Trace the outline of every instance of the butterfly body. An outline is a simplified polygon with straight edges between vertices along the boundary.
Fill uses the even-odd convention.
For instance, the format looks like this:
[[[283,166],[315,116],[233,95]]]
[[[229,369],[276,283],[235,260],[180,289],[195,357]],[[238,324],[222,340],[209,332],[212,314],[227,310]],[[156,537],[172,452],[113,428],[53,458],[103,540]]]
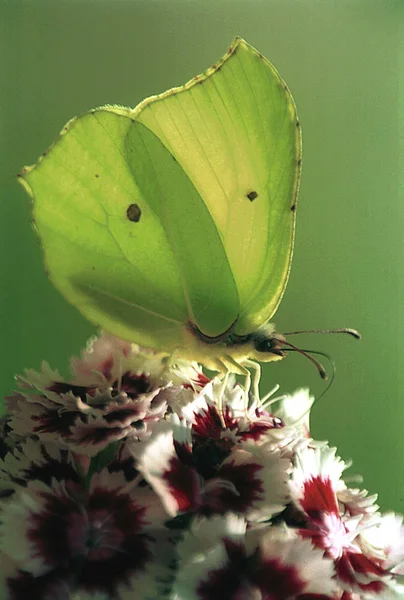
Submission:
[[[248,364],[252,360],[259,362],[269,362],[279,360],[285,356],[282,346],[283,338],[280,334],[276,334],[274,326],[268,323],[256,331],[246,335],[240,336],[229,331],[219,336],[211,338],[203,334],[190,322],[187,327],[183,342],[180,347],[172,350],[173,354],[177,353],[188,360],[203,364],[211,370],[236,372],[240,374],[244,373],[243,365]]]

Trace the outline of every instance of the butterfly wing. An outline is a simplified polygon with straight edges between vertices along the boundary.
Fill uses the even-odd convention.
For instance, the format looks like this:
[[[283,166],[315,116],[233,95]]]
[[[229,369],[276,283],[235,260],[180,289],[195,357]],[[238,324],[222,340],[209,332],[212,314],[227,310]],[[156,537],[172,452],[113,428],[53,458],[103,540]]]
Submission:
[[[244,40],[238,38],[221,61],[184,86],[146,100],[134,110],[134,117],[153,130],[180,163],[206,204],[220,234],[237,287],[240,303],[240,311],[233,331],[240,334],[250,333],[272,317],[281,299],[288,279],[293,248],[295,212],[301,161],[301,134],[294,103],[287,87],[271,64]]]
[[[217,229],[204,203],[179,164],[153,133],[124,112],[100,109],[71,121],[49,152],[34,168],[29,168],[22,174],[23,180],[34,197],[34,221],[44,249],[47,267],[52,281],[62,294],[90,320],[121,337],[146,345],[171,350],[182,346],[184,325],[189,318],[204,327],[218,280],[227,303],[216,305],[206,324],[212,335],[231,325],[238,312],[238,295]]]

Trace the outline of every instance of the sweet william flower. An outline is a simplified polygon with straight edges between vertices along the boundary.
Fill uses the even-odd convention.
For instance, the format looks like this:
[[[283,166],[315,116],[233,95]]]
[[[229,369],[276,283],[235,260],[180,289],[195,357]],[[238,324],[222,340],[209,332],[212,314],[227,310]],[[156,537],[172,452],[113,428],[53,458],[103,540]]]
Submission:
[[[313,547],[309,541],[303,540],[293,532],[284,527],[264,527],[252,532],[247,532],[247,523],[241,518],[230,514],[225,517],[217,517],[195,521],[178,547],[179,559],[179,573],[175,586],[175,600],[211,600],[215,598],[225,598],[231,600],[249,599],[254,600],[304,600],[313,599],[331,600],[337,588],[332,561],[324,556],[323,552]]]
[[[15,439],[22,439],[34,434],[44,441],[50,441],[83,455],[94,456],[112,443],[130,438],[143,439],[151,435],[154,425],[163,418],[169,401],[177,394],[189,399],[193,397],[194,389],[200,389],[206,382],[201,372],[191,365],[180,370],[168,368],[163,356],[122,341],[106,333],[98,338],[94,338],[80,358],[73,358],[71,362],[73,380],[65,381],[59,373],[43,363],[41,373],[27,369],[25,376],[17,377],[21,390],[6,399],[7,408],[11,414],[8,424]]]
[[[169,558],[173,551],[168,532],[163,526],[166,514],[157,496],[147,487],[138,485],[139,481],[129,481],[125,469],[119,470],[116,458],[113,469],[105,468],[91,476],[90,481],[83,480],[81,473],[77,472],[72,454],[51,444],[42,445],[35,451],[33,447],[34,442],[29,440],[3,470],[7,470],[14,481],[13,495],[1,503],[0,550],[8,567],[3,598],[22,600],[28,597],[46,600],[67,599],[82,592],[92,598],[102,594],[117,600],[128,600],[134,597],[147,600],[150,594],[158,597],[168,570]]]
[[[404,594],[399,579],[404,570],[404,540],[402,518],[395,514],[380,515],[375,496],[357,488],[348,488],[342,477],[347,464],[325,443],[311,438],[309,418],[313,398],[304,388],[291,395],[252,400],[246,409],[244,389],[229,377],[227,381],[209,380],[197,365],[181,361],[174,365],[164,356],[105,334],[93,339],[81,357],[71,360],[72,378],[66,381],[45,363],[39,373],[29,370],[18,379],[20,390],[8,399],[10,414],[0,425],[0,597],[6,600],[189,600],[278,600],[397,600]]]
[[[311,540],[316,547],[324,550],[326,556],[330,557],[334,562],[337,580],[342,590],[348,593],[355,593],[362,597],[399,598],[404,590],[393,575],[394,569],[400,570],[404,555],[404,531],[401,520],[381,515],[372,508],[372,498],[365,502],[366,495],[357,491],[349,493],[341,477],[346,465],[336,454],[336,448],[322,447],[324,448],[307,448],[297,453],[295,467],[292,472],[292,492],[297,506],[304,515],[297,529],[302,538]],[[361,500],[355,503],[355,497]]]
[[[229,511],[245,515],[250,520],[267,520],[275,513],[282,511],[289,497],[288,485],[290,460],[282,457],[279,449],[263,445],[266,430],[281,426],[280,421],[264,411],[255,410],[247,417],[242,407],[243,391],[238,387],[226,389],[221,399],[223,407],[222,413],[215,396],[221,388],[221,383],[210,382],[199,395],[196,400],[183,409],[179,416],[175,414],[157,429],[153,437],[143,443],[131,444],[131,449],[138,463],[138,468],[149,483],[159,494],[169,513],[174,517],[185,514],[200,515],[224,514]]]
[[[265,437],[269,431],[282,429],[285,425],[281,418],[268,412],[258,401],[253,400],[246,411],[245,402],[245,394],[243,388],[235,383],[234,378],[229,378],[227,384],[223,389],[223,384],[216,379],[212,381],[201,390],[194,400],[176,413],[192,425],[192,436],[195,441],[207,439],[228,440],[230,445],[237,444],[241,445],[250,441],[257,444],[267,441]]]
[[[168,384],[172,384],[177,395],[181,388],[196,390],[202,389],[209,381],[197,364],[182,360],[177,360],[174,365],[168,361],[166,355],[122,340],[105,332],[98,337],[91,338],[88,343],[80,358],[74,356],[71,360],[71,369],[73,374],[82,381],[88,384],[94,384],[94,377],[98,375],[102,381],[117,382],[124,372],[135,372],[148,378],[148,387],[159,387],[165,390]]]

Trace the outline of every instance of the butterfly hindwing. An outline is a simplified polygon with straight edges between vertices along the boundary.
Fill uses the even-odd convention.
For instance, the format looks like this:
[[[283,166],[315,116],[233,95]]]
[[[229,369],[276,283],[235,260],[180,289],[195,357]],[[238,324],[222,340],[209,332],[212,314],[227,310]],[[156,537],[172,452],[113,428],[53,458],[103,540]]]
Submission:
[[[48,270],[55,286],[92,321],[124,338],[151,345],[181,346],[183,326],[191,319],[209,335],[216,335],[232,323],[238,313],[238,296],[217,229],[205,205],[179,164],[154,134],[127,114],[118,114],[111,110],[96,110],[71,122],[44,160],[24,174],[25,181],[34,192],[34,220],[44,248]],[[221,286],[226,303],[214,305],[214,288]]]

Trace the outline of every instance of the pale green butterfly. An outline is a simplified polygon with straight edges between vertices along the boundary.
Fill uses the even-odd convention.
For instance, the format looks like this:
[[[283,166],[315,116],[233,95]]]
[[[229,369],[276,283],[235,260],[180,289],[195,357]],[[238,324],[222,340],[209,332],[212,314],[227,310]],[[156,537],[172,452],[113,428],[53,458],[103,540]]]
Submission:
[[[34,222],[42,244],[49,276],[56,288],[92,322],[122,338],[197,362],[217,371],[246,373],[246,366],[258,368],[254,361],[269,361],[283,357],[282,336],[276,336],[270,321],[283,295],[288,278],[293,250],[296,205],[301,161],[301,133],[293,97],[273,66],[244,40],[237,38],[225,56],[208,70],[183,86],[145,100],[134,109],[108,105],[69,121],[50,150],[34,166],[22,169],[21,181],[34,199]]]

